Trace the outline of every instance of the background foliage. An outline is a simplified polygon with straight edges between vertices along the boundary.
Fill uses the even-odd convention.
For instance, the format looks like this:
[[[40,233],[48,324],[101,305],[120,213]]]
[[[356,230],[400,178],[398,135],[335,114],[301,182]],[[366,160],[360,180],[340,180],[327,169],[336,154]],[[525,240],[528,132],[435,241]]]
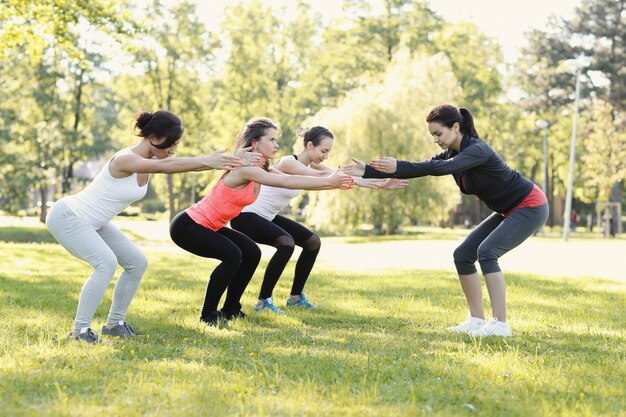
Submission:
[[[624,0],[583,0],[570,20],[554,17],[546,29],[529,31],[525,48],[515,64],[504,63],[497,39],[490,38],[469,22],[447,22],[424,2],[414,0],[344,1],[344,16],[327,22],[304,0],[277,8],[259,0],[238,0],[224,9],[218,29],[208,29],[192,1],[169,2],[105,1],[42,1],[10,0],[0,3],[0,202],[3,212],[36,211],[43,220],[48,202],[79,190],[89,179],[76,174],[85,162],[103,160],[119,148],[133,144],[132,120],[139,111],[166,108],[179,114],[187,127],[180,155],[206,154],[223,147],[232,150],[235,134],[250,116],[266,115],[282,125],[281,148],[285,154],[299,149],[294,133],[300,124],[325,123],[338,137],[330,160],[336,165],[348,163],[350,155],[368,159],[384,154],[415,161],[436,154],[424,127],[424,114],[434,105],[446,101],[472,110],[480,133],[517,171],[542,185],[542,133],[534,125],[539,118],[549,121],[548,195],[553,211],[550,223],[559,225],[568,172],[568,148],[571,135],[574,76],[563,62],[582,54],[589,57],[592,65],[583,72],[577,164],[573,206],[590,212],[595,201],[623,201],[625,137]],[[368,222],[379,233],[395,232],[411,222],[449,224],[480,221],[487,212],[473,197],[460,197],[449,178],[415,179],[405,192],[385,193],[360,190],[309,194],[304,214],[309,221],[330,230],[357,228]],[[154,176],[145,210],[167,209],[172,215],[207,193],[219,172]]]

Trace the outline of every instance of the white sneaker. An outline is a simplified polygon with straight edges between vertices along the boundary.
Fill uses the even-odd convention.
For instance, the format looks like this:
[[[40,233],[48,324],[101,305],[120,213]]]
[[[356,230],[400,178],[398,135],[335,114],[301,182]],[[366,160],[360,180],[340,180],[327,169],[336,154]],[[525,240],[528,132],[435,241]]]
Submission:
[[[469,316],[467,320],[463,322],[456,326],[448,327],[447,330],[452,332],[459,333],[468,333],[479,329],[483,327],[487,322],[483,319]]]
[[[509,326],[506,322],[500,322],[497,318],[493,317],[482,327],[480,329],[469,332],[469,335],[476,337],[490,336],[507,337],[512,337],[512,332]]]

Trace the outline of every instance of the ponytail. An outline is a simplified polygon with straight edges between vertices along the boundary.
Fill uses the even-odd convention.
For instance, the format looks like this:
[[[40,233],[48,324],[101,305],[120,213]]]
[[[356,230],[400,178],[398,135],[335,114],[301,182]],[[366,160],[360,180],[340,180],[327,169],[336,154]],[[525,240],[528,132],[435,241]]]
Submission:
[[[456,107],[448,104],[443,104],[435,107],[430,111],[426,118],[427,123],[435,122],[450,128],[456,123],[459,123],[461,133],[479,138],[478,133],[474,126],[473,118],[468,109],[464,108],[457,109]]]
[[[463,107],[462,106],[459,110],[462,117],[461,126],[461,131],[470,135],[470,136],[478,138],[479,136],[477,131],[474,126],[473,118],[469,110]]]

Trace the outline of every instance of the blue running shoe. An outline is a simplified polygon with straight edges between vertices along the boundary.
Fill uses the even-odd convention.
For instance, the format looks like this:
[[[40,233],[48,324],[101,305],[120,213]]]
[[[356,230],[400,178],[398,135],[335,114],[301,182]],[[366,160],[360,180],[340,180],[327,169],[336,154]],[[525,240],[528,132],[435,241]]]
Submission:
[[[304,292],[300,292],[300,298],[301,299],[294,301],[289,298],[287,299],[286,306],[290,307],[294,306],[307,308],[308,309],[313,309],[317,307],[311,303],[310,303],[306,296]]]
[[[255,305],[254,308],[255,311],[258,312],[265,310],[269,310],[273,312],[274,313],[280,314],[284,314],[286,312],[274,305],[273,300],[271,297],[265,299],[261,300],[264,303],[261,305]]]

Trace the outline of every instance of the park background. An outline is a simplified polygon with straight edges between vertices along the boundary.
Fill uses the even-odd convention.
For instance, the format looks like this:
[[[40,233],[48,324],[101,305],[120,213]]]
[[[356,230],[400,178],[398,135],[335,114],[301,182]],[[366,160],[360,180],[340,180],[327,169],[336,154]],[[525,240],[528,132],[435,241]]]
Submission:
[[[8,0],[0,3],[0,309],[0,415],[201,415],[623,415],[626,407],[624,243],[622,229],[626,159],[625,1],[582,0],[552,15],[541,27],[529,28],[519,49],[509,50],[470,19],[471,5],[458,6],[461,16],[452,21],[436,11],[441,4],[406,0],[314,2],[299,1],[163,2],[63,0]],[[198,155],[233,147],[235,135],[248,118],[264,114],[281,124],[281,155],[301,150],[294,134],[298,126],[327,125],[336,137],[329,165],[346,164],[352,156],[364,159],[385,155],[416,161],[437,153],[423,121],[429,108],[444,101],[471,109],[479,133],[511,166],[545,189],[552,210],[543,232],[503,258],[514,337],[509,341],[482,341],[447,335],[443,329],[465,316],[465,304],[453,270],[451,251],[461,238],[490,212],[474,197],[461,195],[449,177],[416,179],[401,193],[361,189],[303,194],[287,212],[324,236],[320,260],[308,287],[322,309],[318,313],[298,312],[283,318],[256,316],[221,331],[202,327],[195,318],[208,273],[216,264],[178,251],[167,238],[168,218],[209,192],[220,172],[152,176],[149,195],[115,220],[146,252],[151,264],[132,308],[133,323],[150,336],[141,341],[117,341],[95,349],[65,341],[88,268],[66,254],[41,224],[51,203],[86,186],[112,152],[135,143],[131,123],[140,110],[169,109],[182,117],[186,130],[177,155]],[[580,215],[576,230],[563,233],[571,166],[571,208]],[[516,28],[515,7],[503,15],[501,3],[487,16]],[[243,302],[251,306],[268,256],[268,248]],[[287,296],[292,263],[275,292]],[[95,318],[102,321],[111,299],[109,292]]]

